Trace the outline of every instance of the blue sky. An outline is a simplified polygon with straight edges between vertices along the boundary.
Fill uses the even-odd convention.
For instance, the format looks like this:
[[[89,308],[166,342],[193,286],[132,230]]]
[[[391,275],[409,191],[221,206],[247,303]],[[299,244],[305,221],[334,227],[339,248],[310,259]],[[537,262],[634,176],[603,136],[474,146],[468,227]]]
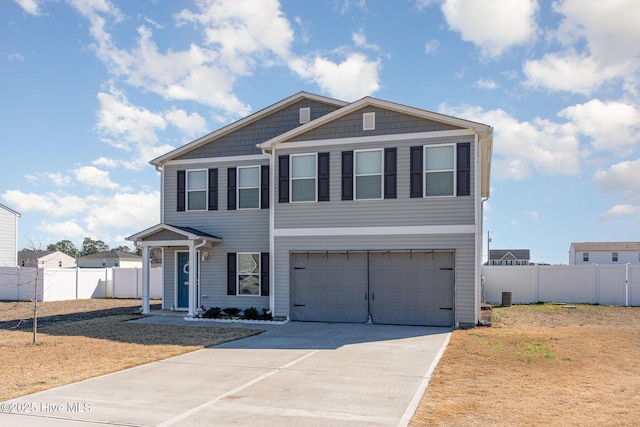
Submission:
[[[193,1],[17,0],[0,2],[0,139],[1,143],[0,202],[20,212],[20,247],[68,239],[80,246],[85,236],[104,241],[112,247],[127,243],[123,238],[159,222],[159,176],[148,160],[302,90],[348,101],[370,96],[488,124],[495,128],[491,197],[485,206],[485,229],[492,233],[492,248],[529,248],[534,262],[567,263],[571,241],[640,241],[640,24],[640,3],[635,0],[567,0],[547,1],[525,0],[197,0]]]

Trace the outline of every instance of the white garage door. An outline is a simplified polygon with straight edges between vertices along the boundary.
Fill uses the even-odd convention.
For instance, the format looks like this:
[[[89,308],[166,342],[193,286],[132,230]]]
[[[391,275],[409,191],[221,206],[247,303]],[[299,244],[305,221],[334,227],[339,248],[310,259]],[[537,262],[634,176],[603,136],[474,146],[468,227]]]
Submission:
[[[365,322],[370,318],[374,323],[387,324],[448,326],[454,325],[454,253],[446,251],[390,251],[332,252],[291,253],[291,319],[300,321]]]

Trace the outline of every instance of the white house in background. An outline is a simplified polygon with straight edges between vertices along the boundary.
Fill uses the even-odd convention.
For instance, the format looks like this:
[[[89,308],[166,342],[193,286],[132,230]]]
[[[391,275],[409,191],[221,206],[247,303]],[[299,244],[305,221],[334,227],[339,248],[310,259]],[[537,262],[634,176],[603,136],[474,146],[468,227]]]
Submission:
[[[488,265],[506,265],[510,266],[521,265],[530,265],[530,250],[526,249],[512,249],[508,250],[500,249],[495,250],[490,250],[490,257]]]
[[[18,223],[18,219],[20,218],[20,214],[4,205],[0,204],[0,267],[17,267]]]
[[[625,264],[640,265],[640,242],[573,242],[570,247],[569,256],[569,265],[575,265],[600,264]]]
[[[122,251],[110,250],[80,257],[78,258],[77,263],[78,267],[83,268],[93,268],[116,267],[129,268],[142,267],[142,256],[133,253]]]
[[[76,259],[60,251],[37,251],[37,261],[36,258],[36,251],[28,249],[24,249],[18,252],[18,266],[23,267],[35,267],[36,265],[42,268],[76,268]]]

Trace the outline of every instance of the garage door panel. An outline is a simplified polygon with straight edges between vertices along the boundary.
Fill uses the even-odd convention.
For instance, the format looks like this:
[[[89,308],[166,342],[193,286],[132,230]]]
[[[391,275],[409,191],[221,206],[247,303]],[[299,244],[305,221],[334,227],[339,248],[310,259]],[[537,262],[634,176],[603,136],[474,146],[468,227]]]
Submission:
[[[300,253],[291,255],[292,272],[291,283],[291,316],[292,320],[310,321],[350,322],[359,323],[366,322],[368,314],[365,296],[367,289],[367,262],[366,253],[330,253]]]
[[[370,303],[370,312],[374,323],[395,324],[431,325],[449,326],[454,323],[453,305],[454,301],[453,252],[397,252],[379,253],[371,252],[370,257],[371,272],[369,284],[372,297]]]

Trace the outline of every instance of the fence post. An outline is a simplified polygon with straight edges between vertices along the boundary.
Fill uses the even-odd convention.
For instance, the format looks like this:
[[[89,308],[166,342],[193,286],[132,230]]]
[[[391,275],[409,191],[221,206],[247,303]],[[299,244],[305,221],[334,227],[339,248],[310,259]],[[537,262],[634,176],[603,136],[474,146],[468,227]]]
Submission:
[[[78,300],[79,298],[79,268],[76,264],[75,285],[75,299]]]
[[[536,301],[533,303],[537,303],[540,302],[540,265],[536,263],[536,270],[535,268],[536,276],[536,292],[535,297]]]
[[[626,263],[625,267],[625,306],[629,308],[629,285],[630,263]]]

